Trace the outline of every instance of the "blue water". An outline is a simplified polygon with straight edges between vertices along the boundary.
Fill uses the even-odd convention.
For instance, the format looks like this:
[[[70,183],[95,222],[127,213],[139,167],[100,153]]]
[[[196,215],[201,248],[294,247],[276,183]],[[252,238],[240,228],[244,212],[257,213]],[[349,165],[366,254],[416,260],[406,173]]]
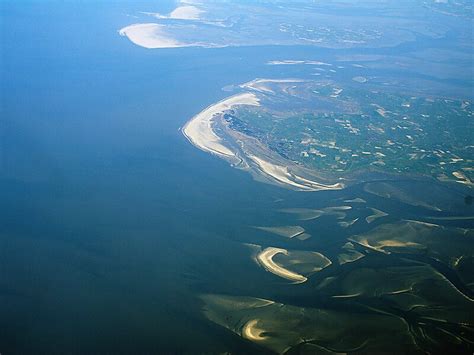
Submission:
[[[228,292],[232,290],[256,296],[270,296],[259,284],[274,277],[255,267],[241,242],[264,242],[250,226],[270,224],[277,219],[283,225],[288,218],[275,213],[275,201],[283,201],[276,207],[317,206],[342,196],[337,192],[303,194],[256,182],[246,173],[232,168],[226,163],[196,149],[186,141],[179,130],[189,118],[210,104],[229,95],[221,87],[267,76],[286,76],[280,69],[263,65],[266,61],[288,57],[288,48],[171,49],[152,51],[135,46],[116,32],[125,24],[134,22],[126,15],[140,10],[166,12],[175,2],[32,2],[2,1],[1,6],[0,236],[0,353],[108,352],[113,353],[263,351],[205,320],[196,296],[202,292]],[[336,51],[293,47],[292,54],[296,57],[323,58],[334,55]],[[312,245],[340,236],[329,226],[322,226]],[[374,201],[375,205],[402,213],[397,206],[381,205],[384,201]]]
[[[237,51],[171,50],[152,52],[136,47],[116,33],[128,18],[124,15],[140,7],[136,4],[113,4],[42,2],[24,3],[2,2],[2,94],[0,196],[0,352],[98,352],[200,351],[252,347],[203,320],[195,296],[189,290],[186,280],[193,277],[193,266],[202,261],[212,262],[212,255],[224,250],[235,255],[225,237],[237,222],[246,205],[254,205],[254,224],[273,200],[289,193],[281,189],[256,183],[247,175],[196,149],[185,140],[178,128],[204,107],[227,95],[220,87],[254,78],[257,64],[248,65]],[[143,9],[150,10],[154,7],[144,3]]]

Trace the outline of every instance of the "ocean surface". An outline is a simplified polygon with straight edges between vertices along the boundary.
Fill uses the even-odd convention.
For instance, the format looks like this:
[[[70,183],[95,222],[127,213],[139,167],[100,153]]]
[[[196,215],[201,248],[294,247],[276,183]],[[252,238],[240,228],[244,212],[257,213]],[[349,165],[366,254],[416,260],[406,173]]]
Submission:
[[[0,353],[81,353],[262,352],[261,348],[208,321],[201,312],[202,306],[198,296],[207,293],[246,295],[292,302],[288,286],[254,264],[244,243],[265,244],[267,237],[251,226],[292,223],[291,216],[279,214],[278,209],[297,207],[318,208],[338,199],[364,197],[373,207],[389,212],[389,219],[416,218],[418,209],[364,193],[359,185],[337,192],[302,193],[254,181],[251,176],[191,146],[179,130],[189,119],[207,106],[230,95],[221,88],[261,77],[286,77],[289,69],[266,66],[267,61],[288,56],[329,60],[338,54],[337,50],[304,47],[186,48],[151,51],[134,45],[117,33],[129,15],[141,9],[167,12],[174,2],[30,2],[2,1],[0,5],[1,60],[0,65],[1,104],[0,121]],[[300,246],[330,249],[348,233],[323,219],[316,225],[304,225],[313,236],[312,242]],[[469,93],[469,82],[462,79],[437,79],[444,84],[450,80],[462,93]],[[366,54],[388,54],[396,49],[366,49]],[[395,50],[411,50],[408,43]],[[469,227],[470,221],[457,223]],[[294,76],[301,69],[292,68]],[[353,76],[350,70],[341,75]]]

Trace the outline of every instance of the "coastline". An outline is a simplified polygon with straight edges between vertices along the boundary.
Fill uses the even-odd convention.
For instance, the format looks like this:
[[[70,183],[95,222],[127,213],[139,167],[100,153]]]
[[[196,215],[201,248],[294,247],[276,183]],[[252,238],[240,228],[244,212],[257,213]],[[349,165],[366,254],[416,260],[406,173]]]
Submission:
[[[225,158],[231,158],[237,155],[221,143],[222,139],[216,135],[212,129],[212,125],[215,115],[230,109],[234,106],[239,105],[243,105],[260,106],[259,99],[253,93],[242,93],[227,98],[209,106],[195,116],[189,121],[185,125],[182,129],[184,136],[196,147],[206,152]]]
[[[280,159],[265,159],[261,156],[270,157],[263,147],[255,148],[242,133],[237,138],[232,135],[239,148],[233,150],[224,144],[224,139],[218,136],[213,128],[213,124],[219,119],[219,115],[236,106],[260,106],[260,99],[256,93],[244,92],[226,98],[207,107],[186,123],[181,130],[189,142],[202,151],[209,153],[235,164],[240,163],[241,167],[251,172],[256,179],[261,178],[266,182],[301,191],[338,190],[345,187],[343,183],[324,184],[296,174],[295,170],[300,171],[301,167],[294,166],[290,163],[285,165],[285,162]],[[292,80],[281,80],[281,82],[295,82]]]

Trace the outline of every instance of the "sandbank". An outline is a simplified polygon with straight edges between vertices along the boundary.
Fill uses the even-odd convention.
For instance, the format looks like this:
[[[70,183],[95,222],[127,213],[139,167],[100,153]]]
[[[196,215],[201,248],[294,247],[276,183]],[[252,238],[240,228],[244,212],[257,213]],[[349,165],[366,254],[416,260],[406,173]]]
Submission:
[[[371,208],[371,209],[374,213],[375,214],[366,217],[366,221],[367,223],[371,223],[377,219],[383,217],[388,216],[388,214],[384,212],[374,208]]]
[[[292,186],[304,191],[309,191],[328,190],[339,189],[344,188],[342,184],[338,183],[330,185],[323,184],[310,180],[304,178],[289,172],[287,167],[282,166],[274,164],[252,155],[247,156],[254,162],[256,163],[260,171],[278,182],[283,184]]]
[[[300,283],[305,282],[307,278],[299,274],[286,269],[280,266],[273,261],[273,257],[278,254],[282,254],[287,255],[288,251],[284,249],[279,248],[269,247],[264,250],[257,255],[257,259],[260,264],[268,271],[276,275],[294,282]]]
[[[261,230],[262,230],[279,235],[280,236],[288,238],[292,238],[300,235],[304,233],[305,229],[300,226],[283,226],[279,227],[254,227]]]
[[[242,336],[247,339],[253,341],[259,341],[264,340],[268,337],[261,335],[266,331],[263,329],[261,329],[257,327],[257,325],[259,320],[257,319],[256,319],[248,321],[243,327],[242,330]]]

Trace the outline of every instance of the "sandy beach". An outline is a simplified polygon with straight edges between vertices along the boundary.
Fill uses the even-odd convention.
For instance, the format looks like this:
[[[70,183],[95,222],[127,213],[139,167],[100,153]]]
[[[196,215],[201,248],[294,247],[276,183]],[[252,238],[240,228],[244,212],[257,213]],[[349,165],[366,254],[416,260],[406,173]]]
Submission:
[[[240,105],[246,105],[259,106],[259,100],[253,93],[244,93],[230,97],[210,106],[195,116],[183,127],[182,132],[190,142],[201,150],[226,158],[235,156],[235,153],[222,144],[222,140],[214,132],[212,128],[212,122],[215,115],[230,109],[235,106]]]
[[[258,174],[263,176],[274,183],[302,191],[334,190],[344,188],[343,183],[326,184],[311,180],[298,174],[287,166],[278,164],[269,159],[262,157],[263,154],[252,153],[252,150],[244,149],[239,155],[224,143],[223,139],[217,135],[213,128],[213,121],[216,115],[239,105],[260,106],[260,99],[258,95],[264,95],[273,93],[272,87],[269,85],[273,83],[288,84],[307,81],[300,79],[256,79],[239,86],[240,88],[251,91],[235,95],[211,105],[195,116],[183,127],[182,132],[191,143],[200,149],[206,152],[211,153],[234,163],[238,160]],[[244,144],[246,139],[240,138],[243,142]]]
[[[140,23],[130,25],[119,30],[119,34],[128,38],[130,41],[139,46],[150,49],[163,48],[174,48],[188,46],[185,44],[181,43],[170,37],[165,33],[164,29],[166,26],[154,23]]]

